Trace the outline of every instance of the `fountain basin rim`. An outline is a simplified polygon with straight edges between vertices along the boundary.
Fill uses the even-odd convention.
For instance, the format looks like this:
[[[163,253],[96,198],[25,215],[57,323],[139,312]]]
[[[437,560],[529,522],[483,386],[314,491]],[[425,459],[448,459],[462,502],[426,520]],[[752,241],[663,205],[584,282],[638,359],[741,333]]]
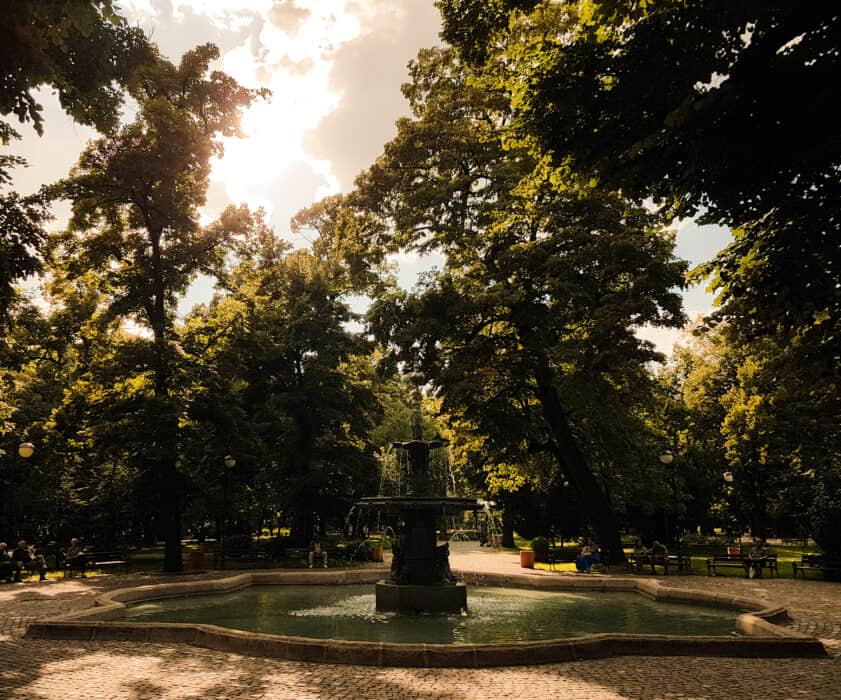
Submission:
[[[673,655],[740,657],[826,657],[826,651],[819,640],[772,623],[788,616],[784,607],[749,598],[726,596],[687,589],[670,589],[657,582],[634,577],[501,575],[467,571],[454,572],[473,585],[499,585],[547,590],[633,591],[656,600],[710,605],[743,611],[735,624],[744,637],[690,637],[674,635],[600,634],[545,641],[496,644],[410,644],[317,639],[247,632],[206,624],[125,622],[125,605],[167,598],[230,592],[253,585],[310,583],[332,585],[339,583],[371,583],[382,576],[384,567],[343,571],[265,571],[245,573],[221,579],[155,584],[114,590],[98,597],[93,608],[30,624],[25,636],[31,639],[129,640],[142,642],[179,643],[249,655],[304,661],[386,666],[437,667],[474,667],[528,665],[624,655]]]

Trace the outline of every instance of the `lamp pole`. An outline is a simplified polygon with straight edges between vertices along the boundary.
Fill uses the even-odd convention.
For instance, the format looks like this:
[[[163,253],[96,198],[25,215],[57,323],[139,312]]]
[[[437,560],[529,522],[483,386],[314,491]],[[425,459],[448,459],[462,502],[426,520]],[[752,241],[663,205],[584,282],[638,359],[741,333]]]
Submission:
[[[725,483],[731,487],[734,482],[734,474],[730,471],[726,471],[721,475]],[[740,553],[741,553],[742,545],[741,526],[737,519],[737,526],[739,529],[738,541]]]
[[[677,493],[675,467],[674,466],[674,455],[671,450],[665,449],[660,453],[659,458],[662,464],[669,468],[671,485],[672,507],[676,507]],[[677,509],[675,511],[675,525],[677,530],[677,534],[675,539],[678,553],[680,550],[680,535],[678,525]],[[666,527],[668,537],[672,534],[669,530],[668,519],[667,515]],[[667,507],[666,512],[668,514],[669,509]]]
[[[10,509],[11,521],[11,530],[15,541],[19,540],[19,533],[17,529],[16,504],[15,488],[16,476],[16,459],[12,460],[13,467],[10,485],[10,495],[11,505]],[[19,445],[17,452],[18,456],[25,460],[30,458],[34,453],[34,445],[30,442],[24,442]]]
[[[226,528],[229,506],[228,507],[229,485],[229,471],[236,466],[236,459],[230,455],[226,455],[224,459],[223,484],[223,506],[222,529],[220,536],[221,555],[220,568],[225,570],[226,564],[225,539],[227,528]]]

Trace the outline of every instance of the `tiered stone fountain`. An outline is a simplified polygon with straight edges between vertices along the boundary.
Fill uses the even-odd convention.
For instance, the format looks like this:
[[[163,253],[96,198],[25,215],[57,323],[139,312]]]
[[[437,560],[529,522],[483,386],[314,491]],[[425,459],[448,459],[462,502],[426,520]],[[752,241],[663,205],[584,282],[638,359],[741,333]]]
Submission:
[[[442,518],[481,508],[477,500],[447,496],[447,470],[435,467],[448,461],[438,458],[438,452],[448,450],[447,441],[440,439],[425,442],[422,438],[420,412],[420,389],[415,394],[415,414],[413,418],[413,441],[393,443],[399,474],[393,489],[397,493],[361,499],[362,504],[396,516],[398,521],[397,540],[392,546],[393,555],[390,578],[375,583],[377,610],[432,612],[457,612],[468,609],[466,585],[455,580],[450,569],[448,544],[438,544],[436,535],[438,523]]]

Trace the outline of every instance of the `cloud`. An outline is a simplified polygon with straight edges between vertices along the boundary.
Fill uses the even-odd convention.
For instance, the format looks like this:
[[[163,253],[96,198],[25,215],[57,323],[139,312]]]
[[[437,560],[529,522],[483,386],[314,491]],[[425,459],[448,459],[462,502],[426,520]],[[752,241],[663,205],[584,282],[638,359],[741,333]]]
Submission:
[[[270,22],[288,34],[293,34],[297,32],[301,26],[311,14],[310,10],[297,6],[293,0],[284,0],[286,1],[276,2],[269,11],[267,17]]]
[[[364,34],[341,47],[334,55],[334,66],[330,76],[330,87],[338,96],[338,104],[316,128],[306,134],[305,147],[317,157],[329,159],[333,162],[335,174],[343,190],[350,189],[356,175],[374,161],[384,146],[396,133],[395,120],[409,111],[399,88],[408,79],[407,65],[420,48],[439,44],[437,34],[440,29],[440,17],[432,3],[407,0],[377,3],[373,12],[368,14],[369,23]]]

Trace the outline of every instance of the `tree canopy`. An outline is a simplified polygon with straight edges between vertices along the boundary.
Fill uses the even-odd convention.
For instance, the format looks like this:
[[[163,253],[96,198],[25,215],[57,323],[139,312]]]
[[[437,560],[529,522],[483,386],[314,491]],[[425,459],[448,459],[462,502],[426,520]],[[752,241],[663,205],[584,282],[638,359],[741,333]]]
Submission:
[[[522,149],[504,148],[503,137],[510,113],[504,94],[473,82],[470,70],[449,50],[424,50],[410,68],[413,80],[405,89],[414,117],[398,121],[398,134],[378,161],[359,178],[353,201],[383,217],[394,233],[393,243],[421,250],[437,249],[446,255],[446,267],[413,295],[378,299],[370,315],[376,335],[397,348],[404,361],[417,363],[442,392],[444,411],[469,418],[502,449],[549,451],[577,491],[603,543],[621,558],[616,520],[607,493],[608,473],[598,473],[584,447],[586,433],[598,432],[599,420],[584,428],[587,417],[606,407],[595,403],[596,396],[623,413],[618,393],[630,398],[644,379],[643,363],[655,357],[651,346],[635,337],[632,327],[648,323],[668,325],[683,323],[679,295],[673,290],[682,284],[685,265],[672,257],[672,238],[657,227],[656,219],[614,193],[574,181]]]

